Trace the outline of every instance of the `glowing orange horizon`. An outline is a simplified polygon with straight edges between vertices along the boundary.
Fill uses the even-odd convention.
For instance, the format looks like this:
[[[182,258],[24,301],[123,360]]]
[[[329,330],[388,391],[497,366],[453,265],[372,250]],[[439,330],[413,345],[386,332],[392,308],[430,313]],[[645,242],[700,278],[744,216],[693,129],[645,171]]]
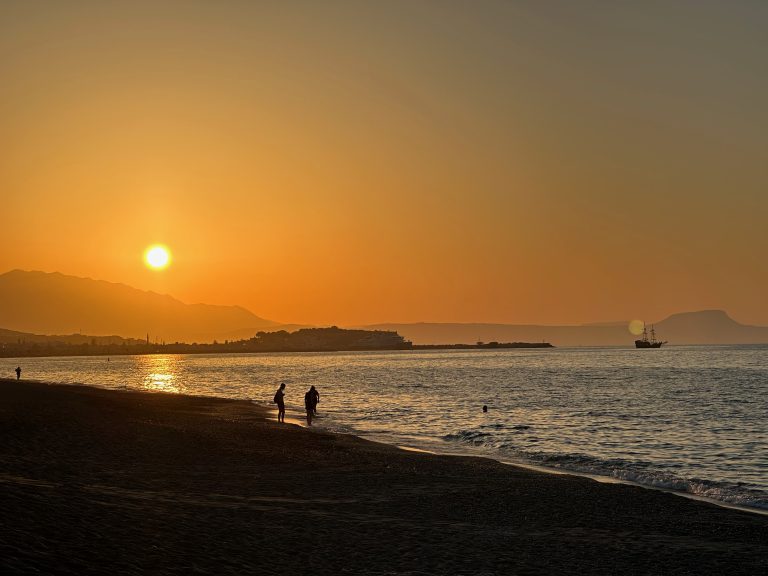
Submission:
[[[628,2],[592,18],[592,9],[496,1],[477,6],[408,3],[308,4],[299,11],[258,3],[185,3],[183,14],[138,3],[119,3],[98,9],[77,0],[65,3],[9,3],[9,17],[0,19],[3,43],[0,139],[13,143],[0,159],[3,224],[8,247],[0,252],[0,272],[14,268],[46,270],[113,281],[170,294],[190,303],[239,304],[263,317],[289,323],[352,325],[419,321],[559,324],[659,318],[684,310],[724,309],[741,322],[768,325],[768,268],[762,264],[768,239],[765,159],[768,83],[754,50],[765,34],[749,5],[665,8]],[[173,247],[172,265],[153,269],[138,257],[154,238]]]

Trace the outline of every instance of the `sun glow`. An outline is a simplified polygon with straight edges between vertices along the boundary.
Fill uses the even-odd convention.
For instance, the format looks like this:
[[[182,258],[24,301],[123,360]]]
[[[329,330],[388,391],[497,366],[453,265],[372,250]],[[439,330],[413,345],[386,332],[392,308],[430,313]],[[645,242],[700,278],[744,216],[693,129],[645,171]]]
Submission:
[[[170,263],[171,258],[169,249],[162,245],[152,245],[145,250],[144,258],[145,262],[150,269],[160,270],[166,268]]]

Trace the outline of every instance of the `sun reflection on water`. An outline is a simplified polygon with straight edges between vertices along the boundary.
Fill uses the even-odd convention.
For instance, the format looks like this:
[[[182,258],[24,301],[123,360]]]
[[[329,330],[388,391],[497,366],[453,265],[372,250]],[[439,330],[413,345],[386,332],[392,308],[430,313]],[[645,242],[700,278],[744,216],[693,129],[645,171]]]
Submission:
[[[139,361],[139,369],[144,375],[142,381],[142,388],[148,390],[175,393],[180,393],[184,392],[184,388],[178,379],[179,366],[178,365],[178,358],[173,356],[159,355],[150,355],[146,356],[136,357]]]

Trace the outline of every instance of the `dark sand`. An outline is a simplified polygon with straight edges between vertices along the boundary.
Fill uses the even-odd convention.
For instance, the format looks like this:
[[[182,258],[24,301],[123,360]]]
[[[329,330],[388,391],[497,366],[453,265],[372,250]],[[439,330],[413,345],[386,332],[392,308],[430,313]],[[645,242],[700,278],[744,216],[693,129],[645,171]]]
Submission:
[[[585,478],[540,473],[479,458],[444,457],[403,451],[348,436],[321,433],[265,420],[265,412],[246,402],[53,385],[2,380],[0,390],[0,574],[56,573],[61,574],[408,574],[765,574],[768,569],[768,518],[632,486],[599,483]]]

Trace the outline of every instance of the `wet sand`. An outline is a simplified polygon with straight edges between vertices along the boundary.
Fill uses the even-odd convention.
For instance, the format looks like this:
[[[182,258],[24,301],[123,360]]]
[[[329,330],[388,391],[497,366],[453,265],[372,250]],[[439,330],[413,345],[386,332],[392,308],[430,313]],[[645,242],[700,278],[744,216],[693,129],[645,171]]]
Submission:
[[[449,574],[759,574],[768,571],[768,517],[632,486],[599,483],[587,478],[542,473],[479,458],[432,455],[398,449],[356,438],[277,424],[264,409],[239,401],[0,380],[0,574],[296,574],[442,575]]]

